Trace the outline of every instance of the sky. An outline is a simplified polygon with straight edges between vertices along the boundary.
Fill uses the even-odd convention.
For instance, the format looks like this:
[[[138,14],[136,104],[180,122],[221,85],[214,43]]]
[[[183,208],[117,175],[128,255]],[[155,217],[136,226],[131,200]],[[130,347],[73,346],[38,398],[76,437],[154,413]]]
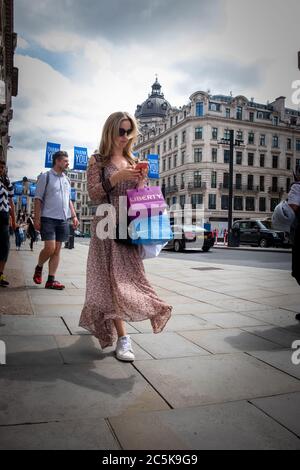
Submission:
[[[241,94],[258,102],[272,101],[279,96],[286,96],[286,106],[298,109],[291,101],[293,81],[300,79],[297,61],[297,52],[300,48],[300,30],[297,23],[300,16],[300,0],[163,0],[15,0],[15,31],[18,35],[18,46],[15,53],[15,66],[19,68],[19,93],[13,100],[14,117],[10,124],[11,148],[8,155],[9,173],[12,180],[24,177],[35,178],[44,168],[46,141],[61,143],[61,148],[68,151],[72,162],[74,146],[87,147],[90,154],[99,145],[102,127],[107,117],[114,111],[127,111],[134,114],[137,105],[146,100],[157,75],[166,98],[172,106],[184,106],[195,91],[209,91],[213,94]]]

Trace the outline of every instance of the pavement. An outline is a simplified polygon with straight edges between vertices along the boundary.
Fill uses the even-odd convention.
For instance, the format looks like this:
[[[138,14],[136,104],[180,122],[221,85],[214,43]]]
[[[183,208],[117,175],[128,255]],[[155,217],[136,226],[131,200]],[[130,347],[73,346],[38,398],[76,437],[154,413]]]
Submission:
[[[137,359],[132,365],[115,360],[113,347],[101,352],[98,342],[77,325],[85,296],[85,275],[88,246],[76,244],[74,250],[64,249],[57,278],[67,284],[63,292],[52,292],[33,284],[32,275],[40,245],[31,253],[26,246],[19,252],[12,250],[7,271],[12,287],[0,290],[0,338],[6,346],[6,365],[0,365],[0,449],[92,449],[117,450],[144,449],[149,450],[254,449],[300,449],[300,364],[300,353],[291,347],[295,341],[300,341],[300,323],[295,320],[296,313],[300,313],[300,290],[288,271],[207,263],[197,261],[159,258],[145,261],[146,274],[161,297],[174,306],[173,315],[162,334],[153,335],[149,321],[128,324]]]

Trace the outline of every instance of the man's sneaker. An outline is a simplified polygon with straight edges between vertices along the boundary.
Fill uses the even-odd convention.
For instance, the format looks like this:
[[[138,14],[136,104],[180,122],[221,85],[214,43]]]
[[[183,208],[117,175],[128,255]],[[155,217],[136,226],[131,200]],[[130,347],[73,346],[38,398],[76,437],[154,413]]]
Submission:
[[[66,289],[64,288],[66,287],[59,282],[54,280],[55,281],[47,281],[45,285],[46,290],[47,289],[60,290]]]
[[[9,282],[8,282],[3,274],[1,274],[0,279],[0,285],[1,287],[5,287],[9,286]]]
[[[295,317],[296,320],[300,321],[300,313],[298,313]]]
[[[41,284],[42,282],[42,267],[41,269],[38,265],[35,269],[34,276],[33,275],[33,280],[35,283],[36,284]]]
[[[118,339],[116,347],[116,357],[121,361],[131,362],[135,360],[135,358],[132,347],[131,340],[129,336],[123,336]]]

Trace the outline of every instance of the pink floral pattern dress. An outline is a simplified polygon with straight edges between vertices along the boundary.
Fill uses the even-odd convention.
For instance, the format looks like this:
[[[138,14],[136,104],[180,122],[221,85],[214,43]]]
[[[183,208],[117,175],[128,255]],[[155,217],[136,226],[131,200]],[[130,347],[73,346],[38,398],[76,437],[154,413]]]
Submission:
[[[79,325],[87,330],[98,339],[102,348],[111,347],[118,337],[113,320],[118,319],[135,322],[150,319],[154,334],[162,331],[171,315],[172,307],[159,298],[145,276],[144,266],[137,247],[118,243],[114,240],[108,238],[103,240],[97,237],[96,228],[102,217],[96,215],[92,223],[91,232],[91,238],[87,263],[87,278],[85,303],[81,315]],[[87,174],[89,196],[94,204],[107,203],[107,197],[102,185],[101,166],[97,160],[97,163],[89,166]],[[134,188],[137,183],[126,181],[116,185],[110,193],[111,204],[115,207],[118,219],[119,196],[126,196],[126,190]],[[109,178],[118,169],[112,162],[105,167],[105,178]]]

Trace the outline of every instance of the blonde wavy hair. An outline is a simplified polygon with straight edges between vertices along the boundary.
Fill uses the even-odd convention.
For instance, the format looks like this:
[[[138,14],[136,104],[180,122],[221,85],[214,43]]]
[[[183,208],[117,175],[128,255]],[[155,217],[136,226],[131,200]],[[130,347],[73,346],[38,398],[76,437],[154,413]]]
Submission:
[[[108,165],[111,159],[111,156],[113,151],[114,143],[117,137],[119,137],[119,130],[122,121],[126,120],[130,121],[132,132],[130,136],[127,144],[123,151],[123,155],[127,160],[130,165],[136,165],[137,159],[133,156],[133,152],[132,150],[138,136],[139,132],[137,123],[134,117],[126,112],[115,112],[108,117],[105,123],[103,128],[101,140],[99,148],[94,154],[100,156],[100,162],[103,167]]]

